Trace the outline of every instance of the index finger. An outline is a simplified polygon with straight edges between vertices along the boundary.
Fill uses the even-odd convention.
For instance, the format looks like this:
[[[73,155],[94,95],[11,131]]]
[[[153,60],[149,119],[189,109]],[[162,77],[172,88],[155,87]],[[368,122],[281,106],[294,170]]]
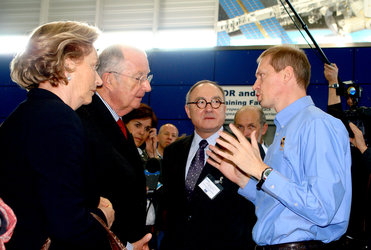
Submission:
[[[353,132],[353,133],[357,133],[362,131],[354,124],[355,123],[350,122],[349,121],[349,126]]]
[[[248,145],[251,146],[250,142],[249,142],[239,129],[237,129],[235,125],[231,123],[230,125],[229,123],[229,126],[234,134],[237,138],[240,143],[244,145]]]

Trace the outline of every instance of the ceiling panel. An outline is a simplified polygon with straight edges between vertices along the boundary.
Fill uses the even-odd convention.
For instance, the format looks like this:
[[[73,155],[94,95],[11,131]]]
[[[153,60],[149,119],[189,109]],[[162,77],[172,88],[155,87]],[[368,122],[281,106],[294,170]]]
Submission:
[[[41,24],[46,22],[62,20],[70,20],[86,22],[97,26],[104,31],[121,31],[144,30],[152,31],[184,28],[201,29],[208,28],[213,29],[215,24],[218,13],[218,0],[124,0],[21,0],[0,0],[0,35],[8,34],[15,35],[22,35],[28,33]]]

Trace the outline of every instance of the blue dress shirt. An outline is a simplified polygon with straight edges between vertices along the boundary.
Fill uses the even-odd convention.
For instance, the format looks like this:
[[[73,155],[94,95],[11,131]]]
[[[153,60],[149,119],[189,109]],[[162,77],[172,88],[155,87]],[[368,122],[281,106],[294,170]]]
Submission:
[[[255,179],[251,179],[245,187],[238,192],[256,205],[257,222],[253,230],[253,239],[259,245],[268,245],[299,241],[318,240],[327,243],[339,239],[346,231],[348,225],[351,202],[351,159],[348,133],[341,121],[316,108],[310,96],[306,96],[296,101],[278,113],[275,118],[276,132],[274,140],[265,158],[265,163],[273,169],[263,185],[262,190],[257,192]]]

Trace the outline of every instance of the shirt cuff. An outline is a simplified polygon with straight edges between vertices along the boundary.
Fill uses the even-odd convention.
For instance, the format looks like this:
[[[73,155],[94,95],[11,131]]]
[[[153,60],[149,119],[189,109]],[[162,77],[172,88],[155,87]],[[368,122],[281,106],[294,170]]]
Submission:
[[[253,202],[254,202],[255,198],[256,198],[256,194],[257,190],[256,187],[257,181],[255,179],[251,178],[250,179],[247,184],[246,184],[244,188],[239,188],[237,193],[243,196]]]
[[[127,242],[126,248],[128,249],[126,250],[133,250],[133,245],[131,243]]]
[[[281,192],[283,190],[288,187],[285,185],[287,184],[291,181],[277,171],[273,169],[273,170],[269,175],[265,181],[262,187],[263,190],[274,197],[277,197]]]

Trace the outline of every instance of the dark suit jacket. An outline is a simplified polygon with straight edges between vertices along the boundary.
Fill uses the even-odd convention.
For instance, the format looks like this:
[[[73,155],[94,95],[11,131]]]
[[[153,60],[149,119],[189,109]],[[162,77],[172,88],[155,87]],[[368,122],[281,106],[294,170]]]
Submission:
[[[83,123],[89,138],[89,144],[93,157],[91,167],[95,169],[100,179],[97,183],[101,196],[107,198],[112,202],[115,213],[115,220],[112,226],[111,230],[123,241],[135,242],[143,237],[145,233],[146,191],[144,169],[137,149],[131,134],[128,132],[128,139],[126,139],[110,112],[98,96],[94,94],[92,103],[86,106],[83,106],[77,111]]]
[[[207,163],[204,167],[197,183],[191,200],[187,201],[185,194],[185,171],[187,158],[194,135],[192,135],[173,143],[165,148],[163,163],[163,180],[165,190],[167,229],[160,249],[182,249],[193,250],[197,249],[202,250],[213,249],[253,249],[255,245],[252,240],[252,228],[256,220],[253,204],[237,193],[239,187],[230,181],[218,170]],[[222,185],[224,189],[212,200],[197,186],[204,179],[207,174],[211,174],[217,181],[223,176]]]
[[[13,210],[18,219],[12,239],[6,245],[6,249],[40,249],[49,236],[52,242],[51,249],[109,249],[109,245],[104,228],[89,213],[93,212],[105,219],[103,213],[97,209],[99,201],[99,196],[94,187],[96,180],[88,164],[89,157],[86,153],[85,137],[81,121],[74,111],[53,93],[42,89],[34,89],[28,92],[27,100],[21,104],[17,108],[0,127],[0,196]]]
[[[363,155],[356,147],[351,147],[352,164],[351,171],[352,179],[357,181],[352,181],[352,200],[349,224],[347,230],[346,234],[356,238],[363,234],[367,234],[365,231],[365,224],[371,223],[369,213],[371,206],[371,190],[369,187],[369,182],[370,172],[367,167],[371,168],[370,163],[370,156],[366,156],[370,150],[365,151]],[[349,127],[349,121],[353,122],[356,126],[363,123],[365,135],[364,139],[370,146],[371,140],[371,108],[359,107],[351,111],[351,110],[344,111],[341,103],[340,103],[327,106],[327,112],[331,115],[342,120],[348,131],[351,131]],[[353,135],[353,132],[349,133]]]

